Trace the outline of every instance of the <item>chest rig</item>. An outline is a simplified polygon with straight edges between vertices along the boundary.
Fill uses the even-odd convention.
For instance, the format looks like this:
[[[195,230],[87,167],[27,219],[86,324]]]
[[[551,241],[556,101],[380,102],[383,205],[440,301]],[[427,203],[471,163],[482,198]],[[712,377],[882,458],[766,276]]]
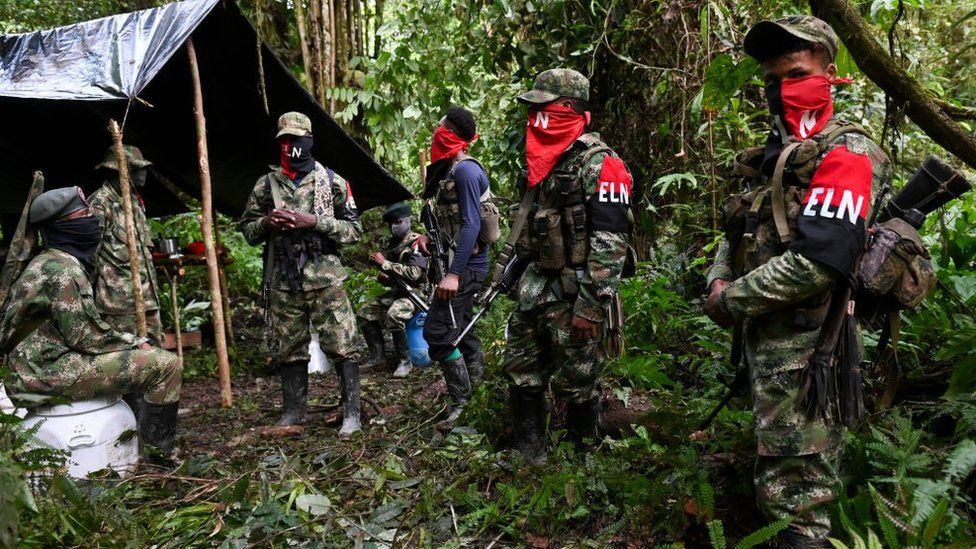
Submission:
[[[747,149],[736,158],[736,172],[750,182],[749,191],[732,196],[726,204],[724,212],[726,234],[732,250],[733,266],[736,276],[743,276],[775,257],[785,253],[796,234],[797,221],[802,207],[802,202],[814,173],[824,157],[850,135],[867,136],[866,132],[857,125],[840,120],[833,120],[815,138],[800,141],[791,138],[776,159],[772,175],[763,174],[759,168],[764,152],[762,147]]]
[[[452,247],[457,241],[462,225],[462,218],[455,174],[457,166],[463,161],[472,161],[484,170],[482,164],[476,159],[462,152],[455,158],[448,173],[444,179],[438,183],[437,190],[433,198],[433,212],[446,236],[450,239]],[[493,195],[489,187],[478,197],[481,205],[481,226],[475,251],[476,254],[487,245],[495,242],[498,238],[498,229],[497,208],[492,203]],[[486,209],[494,208],[494,219],[486,219]]]
[[[565,160],[559,162],[551,174],[539,184],[538,197],[529,213],[526,235],[527,239],[521,242],[533,251],[537,259],[535,265],[543,271],[560,271],[567,268],[578,270],[583,268],[588,256],[589,248],[586,186],[583,176],[589,162],[597,153],[614,154],[608,146],[594,136],[584,135],[574,143]]]

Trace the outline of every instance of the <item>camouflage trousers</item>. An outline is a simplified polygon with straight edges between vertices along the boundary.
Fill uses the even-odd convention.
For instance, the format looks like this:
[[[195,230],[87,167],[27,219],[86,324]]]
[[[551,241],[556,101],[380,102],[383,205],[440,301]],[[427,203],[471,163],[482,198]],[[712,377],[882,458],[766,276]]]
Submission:
[[[570,341],[571,322],[574,315],[572,302],[559,301],[544,304],[525,311],[516,309],[509,318],[507,328],[507,343],[504,355],[503,369],[511,384],[518,387],[546,387],[548,383],[557,397],[568,402],[581,404],[598,400],[600,396],[599,381],[603,365],[602,341],[598,339],[580,342]]]
[[[388,292],[366,302],[357,313],[357,318],[362,322],[370,322],[381,323],[384,328],[392,331],[403,330],[414,315],[416,307],[408,297],[398,297],[394,292]]]
[[[273,289],[271,296],[269,338],[267,342],[269,361],[274,363],[307,362],[310,358],[308,348],[311,338],[310,328],[318,333],[321,347],[330,360],[359,359],[366,344],[357,327],[356,318],[343,285],[339,284],[314,290],[293,292]]]
[[[85,355],[78,353],[69,353],[48,368],[49,374],[39,377],[19,371],[8,376],[7,388],[11,393],[11,398],[15,400],[18,393],[28,393],[63,397],[74,400],[139,393],[151,404],[167,404],[179,401],[182,381],[182,367],[176,354],[154,347],[148,350],[136,349],[112,352],[98,355]]]
[[[750,368],[757,447],[757,458],[754,477],[759,508],[769,520],[793,519],[790,528],[807,537],[825,537],[830,533],[831,523],[827,507],[836,497],[840,488],[838,462],[844,430],[838,421],[820,418],[808,419],[797,405],[801,371],[810,359],[820,332],[820,327],[796,327],[787,320],[796,315],[790,310],[746,326],[745,356]]]
[[[135,334],[137,333],[136,318],[134,313],[121,315],[105,313],[100,311],[100,315],[101,319],[111,326],[113,330],[120,332]],[[163,333],[161,319],[159,310],[146,310],[147,336],[155,340],[158,345],[163,342]]]

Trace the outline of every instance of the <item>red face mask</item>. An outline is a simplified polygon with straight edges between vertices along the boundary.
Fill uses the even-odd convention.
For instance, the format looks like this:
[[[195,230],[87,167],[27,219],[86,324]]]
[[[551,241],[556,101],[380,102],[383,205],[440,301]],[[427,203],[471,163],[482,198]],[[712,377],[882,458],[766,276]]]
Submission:
[[[562,155],[576,139],[582,135],[590,121],[590,112],[579,114],[569,107],[551,104],[529,111],[526,140],[526,159],[528,170],[528,186],[531,188],[546,178],[551,172]]]
[[[469,146],[471,142],[478,138],[478,133],[470,140],[465,140],[450,129],[442,125],[435,129],[432,137],[430,162],[432,164],[444,158],[453,158],[464,149]]]
[[[779,116],[786,125],[786,129],[795,139],[806,139],[820,132],[833,116],[832,84],[848,82],[843,80],[832,81],[824,75],[812,75],[800,78],[786,79],[780,83],[767,86],[766,93],[771,113],[774,117]]]

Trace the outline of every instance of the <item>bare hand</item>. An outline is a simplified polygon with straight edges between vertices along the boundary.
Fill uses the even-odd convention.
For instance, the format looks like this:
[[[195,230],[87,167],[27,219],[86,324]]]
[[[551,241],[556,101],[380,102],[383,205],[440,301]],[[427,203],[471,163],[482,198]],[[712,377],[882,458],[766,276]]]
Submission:
[[[261,226],[270,231],[274,231],[282,229],[280,219],[273,214],[266,216],[262,217],[260,221]]]
[[[453,273],[448,273],[439,283],[436,289],[435,295],[442,300],[448,301],[454,298],[458,294],[460,283],[458,274]]]
[[[720,279],[715,281],[711,284],[709,295],[704,306],[705,314],[721,327],[725,328],[729,327],[733,324],[733,320],[729,314],[721,306],[720,298],[723,291],[728,286],[728,282]]]
[[[570,337],[571,341],[577,342],[597,339],[599,335],[599,330],[600,324],[579,316],[574,316],[571,324]]]
[[[423,256],[430,257],[431,253],[429,250],[429,239],[427,235],[421,235],[416,241],[418,249]]]
[[[143,342],[138,345],[139,350],[152,350],[153,347],[147,342]]]
[[[388,274],[384,273],[380,273],[377,277],[377,281],[381,284],[385,286],[392,287],[393,284],[391,279]]]
[[[370,260],[378,266],[381,267],[386,261],[385,256],[380,252],[375,252],[370,255]]]

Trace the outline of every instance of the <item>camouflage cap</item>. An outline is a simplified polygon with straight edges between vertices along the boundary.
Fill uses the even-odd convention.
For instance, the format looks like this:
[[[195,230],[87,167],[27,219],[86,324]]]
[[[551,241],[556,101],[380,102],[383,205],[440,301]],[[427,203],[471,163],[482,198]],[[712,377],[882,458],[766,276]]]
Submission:
[[[389,206],[383,216],[383,220],[389,222],[398,219],[411,216],[412,212],[410,205],[405,202],[399,202]]]
[[[82,209],[87,208],[88,204],[80,187],[75,186],[55,189],[43,193],[32,202],[29,212],[29,223],[41,223],[47,221],[54,221]]]
[[[300,137],[312,134],[312,125],[309,117],[301,113],[292,111],[281,115],[278,120],[278,132],[275,138],[279,138],[284,135],[292,135]]]
[[[589,101],[589,80],[579,72],[569,69],[560,68],[547,70],[537,75],[533,89],[519,96],[517,100],[529,104],[543,104],[551,102],[560,97],[572,98],[584,101]]]
[[[139,148],[131,145],[124,145],[123,148],[129,169],[133,170],[147,167],[153,164],[146,159]],[[102,162],[94,167],[97,169],[105,168],[118,171],[117,157],[115,151],[114,146],[109,146],[105,153]]]
[[[832,60],[836,57],[839,46],[839,38],[829,24],[819,18],[808,15],[795,15],[771,21],[762,21],[754,25],[747,33],[744,40],[744,49],[747,54],[761,62],[781,55],[799,41],[822,44],[826,48],[829,55]]]

